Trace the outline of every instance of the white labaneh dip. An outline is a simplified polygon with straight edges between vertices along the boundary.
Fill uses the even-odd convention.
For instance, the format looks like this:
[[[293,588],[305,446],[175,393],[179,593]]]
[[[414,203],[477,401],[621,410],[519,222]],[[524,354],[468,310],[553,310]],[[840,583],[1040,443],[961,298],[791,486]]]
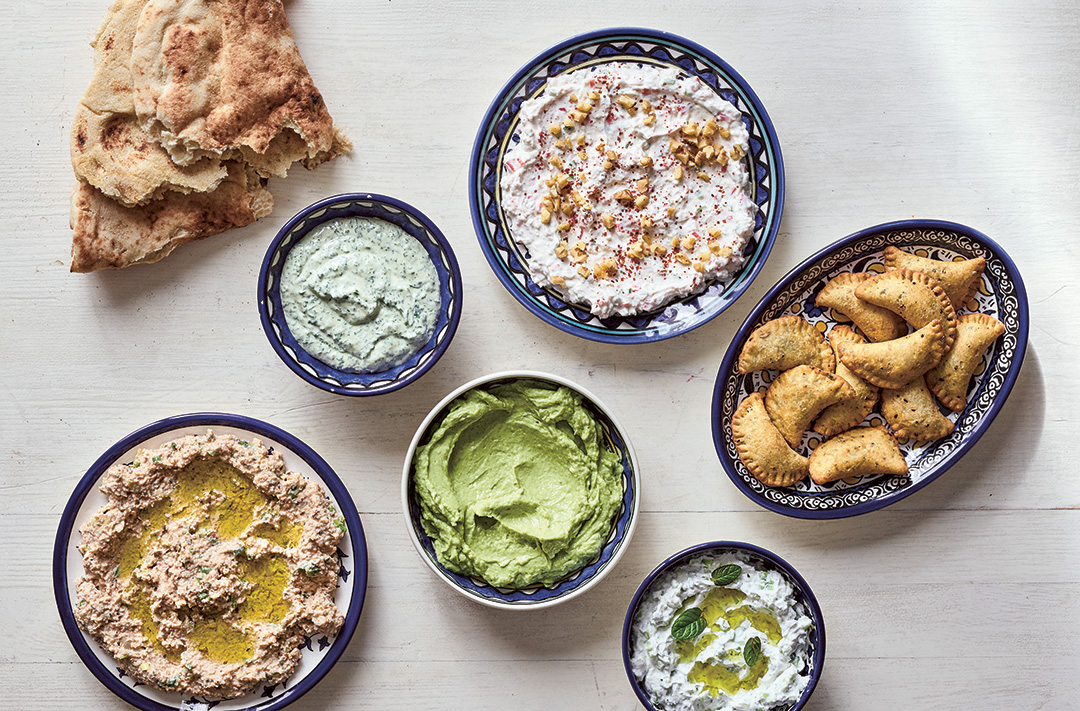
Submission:
[[[349,217],[327,221],[302,238],[289,252],[282,271],[280,290],[286,322],[294,338],[308,353],[335,368],[357,372],[379,372],[404,362],[430,340],[436,326],[440,305],[440,287],[437,272],[425,248],[401,227],[377,218]]]
[[[751,199],[747,167],[748,135],[739,111],[696,77],[683,75],[675,68],[614,62],[569,72],[550,79],[542,93],[521,103],[516,133],[520,140],[506,151],[500,181],[500,200],[512,239],[527,250],[531,278],[540,286],[553,289],[569,302],[584,305],[599,317],[649,312],[703,288],[708,282],[732,280],[742,264],[742,249],[752,235],[757,207]]]
[[[797,602],[791,585],[780,573],[746,557],[730,554],[701,554],[657,577],[641,600],[634,618],[631,642],[631,666],[657,711],[759,711],[788,708],[799,699],[809,683],[809,640],[813,622]],[[679,615],[697,616],[692,607],[701,611],[700,632],[689,639],[677,639],[679,625],[672,624]],[[716,584],[713,572],[730,565],[738,566],[739,574],[731,583]],[[760,642],[760,656],[748,665],[746,647],[753,637]]]

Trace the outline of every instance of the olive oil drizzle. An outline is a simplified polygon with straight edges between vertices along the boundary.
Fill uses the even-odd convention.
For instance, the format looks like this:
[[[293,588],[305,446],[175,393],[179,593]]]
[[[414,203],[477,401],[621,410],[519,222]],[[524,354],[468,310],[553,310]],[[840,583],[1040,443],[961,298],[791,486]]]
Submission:
[[[771,612],[756,609],[748,605],[741,605],[747,594],[733,588],[715,586],[705,596],[699,606],[708,625],[705,632],[695,639],[678,641],[674,643],[682,663],[688,663],[696,659],[716,637],[712,629],[722,629],[718,625],[720,620],[726,621],[728,628],[733,629],[746,622],[763,634],[775,645],[780,641],[782,634],[780,623]],[[711,696],[731,695],[740,690],[750,690],[756,687],[769,668],[769,660],[763,653],[752,667],[747,667],[742,657],[742,649],[733,649],[728,652],[725,659],[714,662],[695,661],[688,675],[689,681],[703,684]]]
[[[270,505],[270,500],[245,476],[221,459],[209,456],[194,459],[178,474],[176,486],[170,494],[139,512],[140,526],[136,534],[125,539],[120,546],[116,575],[125,581],[130,614],[141,624],[143,634],[157,652],[173,663],[180,663],[180,653],[166,648],[159,639],[160,629],[152,614],[150,598],[143,583],[132,577],[148,550],[155,544],[170,521],[196,515],[204,505],[206,513],[199,517],[193,533],[208,534],[223,542],[239,539],[250,528],[250,534],[285,548],[296,547],[302,535],[303,527],[283,518],[275,525],[263,520],[252,526],[257,510]],[[253,658],[255,651],[254,638],[237,623],[281,623],[291,607],[283,594],[291,574],[288,564],[280,555],[272,554],[255,559],[240,556],[240,578],[251,586],[241,604],[208,616],[193,616],[188,618],[186,646],[195,648],[213,662],[229,664],[242,663]]]

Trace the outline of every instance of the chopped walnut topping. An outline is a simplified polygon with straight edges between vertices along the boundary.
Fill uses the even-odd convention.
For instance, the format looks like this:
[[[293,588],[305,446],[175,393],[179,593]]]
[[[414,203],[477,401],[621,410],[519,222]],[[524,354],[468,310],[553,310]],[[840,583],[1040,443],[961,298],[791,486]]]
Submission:
[[[658,256],[661,257],[667,255],[667,247],[660,243],[655,243],[657,244],[653,244],[651,249],[654,256]]]
[[[653,161],[651,157],[646,155],[639,159],[638,165],[642,167],[648,167],[652,165]]]
[[[714,226],[709,228],[708,229],[708,233],[711,237],[715,238],[719,238],[722,234],[722,229],[718,226]]]
[[[675,254],[675,258],[678,262],[684,265],[688,265],[692,262],[684,253],[680,252]]]
[[[596,278],[601,279],[613,278],[616,274],[618,270],[618,264],[616,260],[611,258],[608,258],[598,263],[594,266],[593,273]]]
[[[585,145],[586,141],[586,137],[583,135],[581,135],[577,137],[576,141],[575,141],[577,146],[581,147]]]
[[[575,124],[574,120],[569,116],[563,120],[563,126],[566,128],[572,128]]]
[[[655,113],[648,113],[643,119],[643,125],[650,125],[654,123],[656,119]]]
[[[561,171],[563,167],[562,161],[560,156],[555,155],[550,158],[549,163]]]
[[[597,91],[591,91],[588,96],[591,101],[595,102],[600,99],[600,93]]]
[[[566,259],[568,255],[567,246],[567,240],[561,240],[556,246],[554,251],[557,258],[562,259]]]
[[[564,231],[568,230],[570,226],[570,221],[560,223],[557,227],[557,231]]]
[[[706,137],[710,137],[714,135],[718,132],[718,125],[714,119],[710,117],[706,123],[702,130],[702,135]]]
[[[700,261],[693,261],[693,269],[699,273],[703,273],[706,269],[706,264]]]
[[[730,130],[725,127],[719,127],[719,133],[721,138],[728,139],[731,137]]]
[[[540,217],[542,224],[549,224],[551,220],[552,216],[552,211],[546,207],[542,209]]]
[[[707,262],[711,259],[712,255],[709,250],[703,250],[697,255],[697,259],[703,262]]]
[[[648,195],[640,195],[635,199],[634,204],[637,209],[641,209],[645,207],[649,203],[649,199]]]
[[[692,250],[696,243],[696,238],[692,236],[687,236],[681,240],[681,245],[684,249],[688,250]]]
[[[647,216],[643,215],[640,220],[640,225],[642,229],[647,229],[652,227],[653,223],[651,219]]]
[[[569,176],[564,173],[559,173],[555,178],[556,184],[559,190],[564,190],[568,185],[570,181]]]
[[[585,252],[581,242],[579,242],[570,248],[568,253],[571,262],[577,264],[585,261],[587,256]]]
[[[699,170],[697,173],[697,177],[702,180],[706,182],[711,182],[711,178],[705,170]]]
[[[681,180],[683,176],[683,169],[681,165],[676,165],[674,169],[674,176],[676,180]]]
[[[553,275],[550,279],[551,283],[555,285],[561,286],[565,284],[565,278],[559,275]]]
[[[558,124],[552,124],[549,128],[550,133],[558,137],[562,132],[562,127]]]
[[[607,171],[611,170],[613,167],[613,163],[609,160],[605,160],[603,164],[603,168],[606,172]]]
[[[587,161],[587,155],[586,151],[582,149],[578,151],[578,157],[583,161]]]
[[[608,230],[613,229],[615,224],[615,220],[613,216],[609,213],[604,213],[601,218],[602,223]]]
[[[588,114],[584,112],[575,110],[570,115],[575,123],[582,123],[587,118]]]
[[[671,246],[673,250],[678,249],[680,245],[680,241],[678,237],[672,237],[670,243],[671,241]]]
[[[583,265],[578,267],[578,271],[579,275],[586,279],[588,279],[591,275],[591,271],[585,266]]]
[[[667,216],[671,217],[675,216],[676,212],[676,208],[672,207],[667,207],[666,212]]]
[[[642,192],[648,189],[649,183],[649,179],[647,176],[639,179],[634,183],[638,191]]]
[[[613,196],[615,200],[622,202],[626,202],[631,200],[634,198],[628,190],[623,189],[616,192]]]
[[[615,101],[623,108],[632,113],[637,103],[633,97],[626,95],[619,95]]]
[[[613,161],[617,161],[617,154],[612,150],[607,150],[605,154],[608,160]]]
[[[555,143],[556,148],[563,149],[568,149],[570,146],[569,141],[565,139],[558,139]]]
[[[570,94],[568,98],[571,103],[575,103],[579,100],[576,94]]]
[[[698,133],[699,128],[698,123],[694,122],[683,126],[681,130],[683,134],[689,137],[696,137]]]
[[[585,203],[585,197],[578,191],[575,190],[571,192],[571,198],[573,202],[580,206]]]
[[[633,259],[640,260],[645,256],[645,251],[646,247],[644,241],[638,240],[631,244],[627,251],[627,255]]]

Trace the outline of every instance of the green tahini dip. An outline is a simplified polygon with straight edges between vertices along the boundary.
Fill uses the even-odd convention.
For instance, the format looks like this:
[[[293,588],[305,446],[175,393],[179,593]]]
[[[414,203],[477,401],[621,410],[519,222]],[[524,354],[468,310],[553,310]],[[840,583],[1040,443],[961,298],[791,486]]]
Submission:
[[[428,343],[435,329],[440,306],[439,280],[434,266],[423,246],[399,226],[380,219],[348,216],[327,221],[303,237],[289,252],[282,271],[280,287],[283,310],[289,329],[301,347],[313,356],[333,367],[354,372],[378,372],[400,364]]]
[[[424,530],[431,539],[439,562],[449,570],[481,579],[496,587],[521,588],[537,583],[550,584],[580,568],[599,552],[609,535],[624,492],[620,457],[609,448],[602,426],[583,405],[581,395],[565,387],[524,379],[469,391],[453,402],[427,442],[418,447],[412,463]]]

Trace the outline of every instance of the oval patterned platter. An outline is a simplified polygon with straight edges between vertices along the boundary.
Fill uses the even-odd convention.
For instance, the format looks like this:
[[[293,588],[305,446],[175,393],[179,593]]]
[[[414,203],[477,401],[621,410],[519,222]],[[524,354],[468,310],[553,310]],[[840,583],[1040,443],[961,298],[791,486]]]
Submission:
[[[767,509],[797,518],[824,519],[847,517],[879,509],[905,497],[933,481],[964,455],[987,429],[1011,391],[1023,362],[1028,336],[1028,304],[1024,285],[1015,264],[997,244],[980,232],[960,224],[933,220],[904,220],[871,227],[844,238],[808,258],[779,281],[755,307],[733,339],[720,366],[713,395],[712,424],[714,442],[719,458],[729,477],[745,495]],[[828,280],[843,272],[884,271],[884,249],[889,245],[940,261],[983,256],[987,263],[976,295],[961,312],[977,311],[995,317],[1005,325],[1005,333],[991,345],[970,384],[965,409],[959,413],[942,410],[956,425],[951,435],[917,448],[910,443],[900,445],[910,470],[908,476],[865,476],[819,485],[806,478],[792,487],[767,487],[754,478],[737,456],[731,429],[731,418],[742,400],[755,391],[763,393],[777,373],[771,370],[742,375],[737,370],[738,355],[751,332],[766,321],[788,314],[799,314],[825,334],[836,322],[829,310],[815,306],[815,297]],[[800,451],[806,455],[822,441],[822,436],[810,431],[805,435]],[[877,407],[863,424],[886,425]]]
[[[62,516],[54,544],[53,561],[54,592],[61,620],[71,643],[81,660],[101,683],[126,702],[145,711],[273,711],[285,707],[311,689],[339,659],[356,628],[365,597],[367,577],[367,553],[365,536],[355,505],[340,478],[316,452],[294,436],[270,424],[249,417],[223,413],[196,413],[166,418],[135,431],[108,449],[87,471],[72,494]],[[226,700],[167,693],[132,680],[94,639],[78,628],[72,612],[77,582],[83,572],[78,530],[108,499],[97,489],[100,479],[113,463],[128,461],[141,449],[157,447],[188,434],[205,434],[207,430],[249,439],[257,439],[282,454],[287,467],[322,485],[344,520],[347,533],[339,543],[337,553],[340,565],[335,601],[344,614],[344,624],[336,636],[314,635],[301,644],[301,664],[289,679],[278,685],[261,684],[242,697]]]
[[[612,28],[587,33],[567,40],[543,52],[515,74],[495,98],[481,124],[474,145],[470,169],[470,204],[474,226],[483,251],[498,280],[521,304],[540,319],[568,333],[599,342],[629,344],[652,342],[674,337],[705,324],[730,306],[745,290],[761,270],[779,230],[784,197],[784,173],[780,147],[773,125],[756,94],[733,68],[708,49],[671,33],[639,28]],[[549,78],[574,69],[614,61],[673,66],[698,78],[741,111],[749,134],[752,197],[758,208],[753,236],[746,243],[743,268],[730,282],[710,284],[705,290],[669,304],[653,312],[632,316],[596,317],[585,308],[562,301],[559,295],[535,284],[529,276],[527,252],[510,237],[500,201],[499,186],[504,154],[520,137],[515,133],[521,102],[542,92]]]

